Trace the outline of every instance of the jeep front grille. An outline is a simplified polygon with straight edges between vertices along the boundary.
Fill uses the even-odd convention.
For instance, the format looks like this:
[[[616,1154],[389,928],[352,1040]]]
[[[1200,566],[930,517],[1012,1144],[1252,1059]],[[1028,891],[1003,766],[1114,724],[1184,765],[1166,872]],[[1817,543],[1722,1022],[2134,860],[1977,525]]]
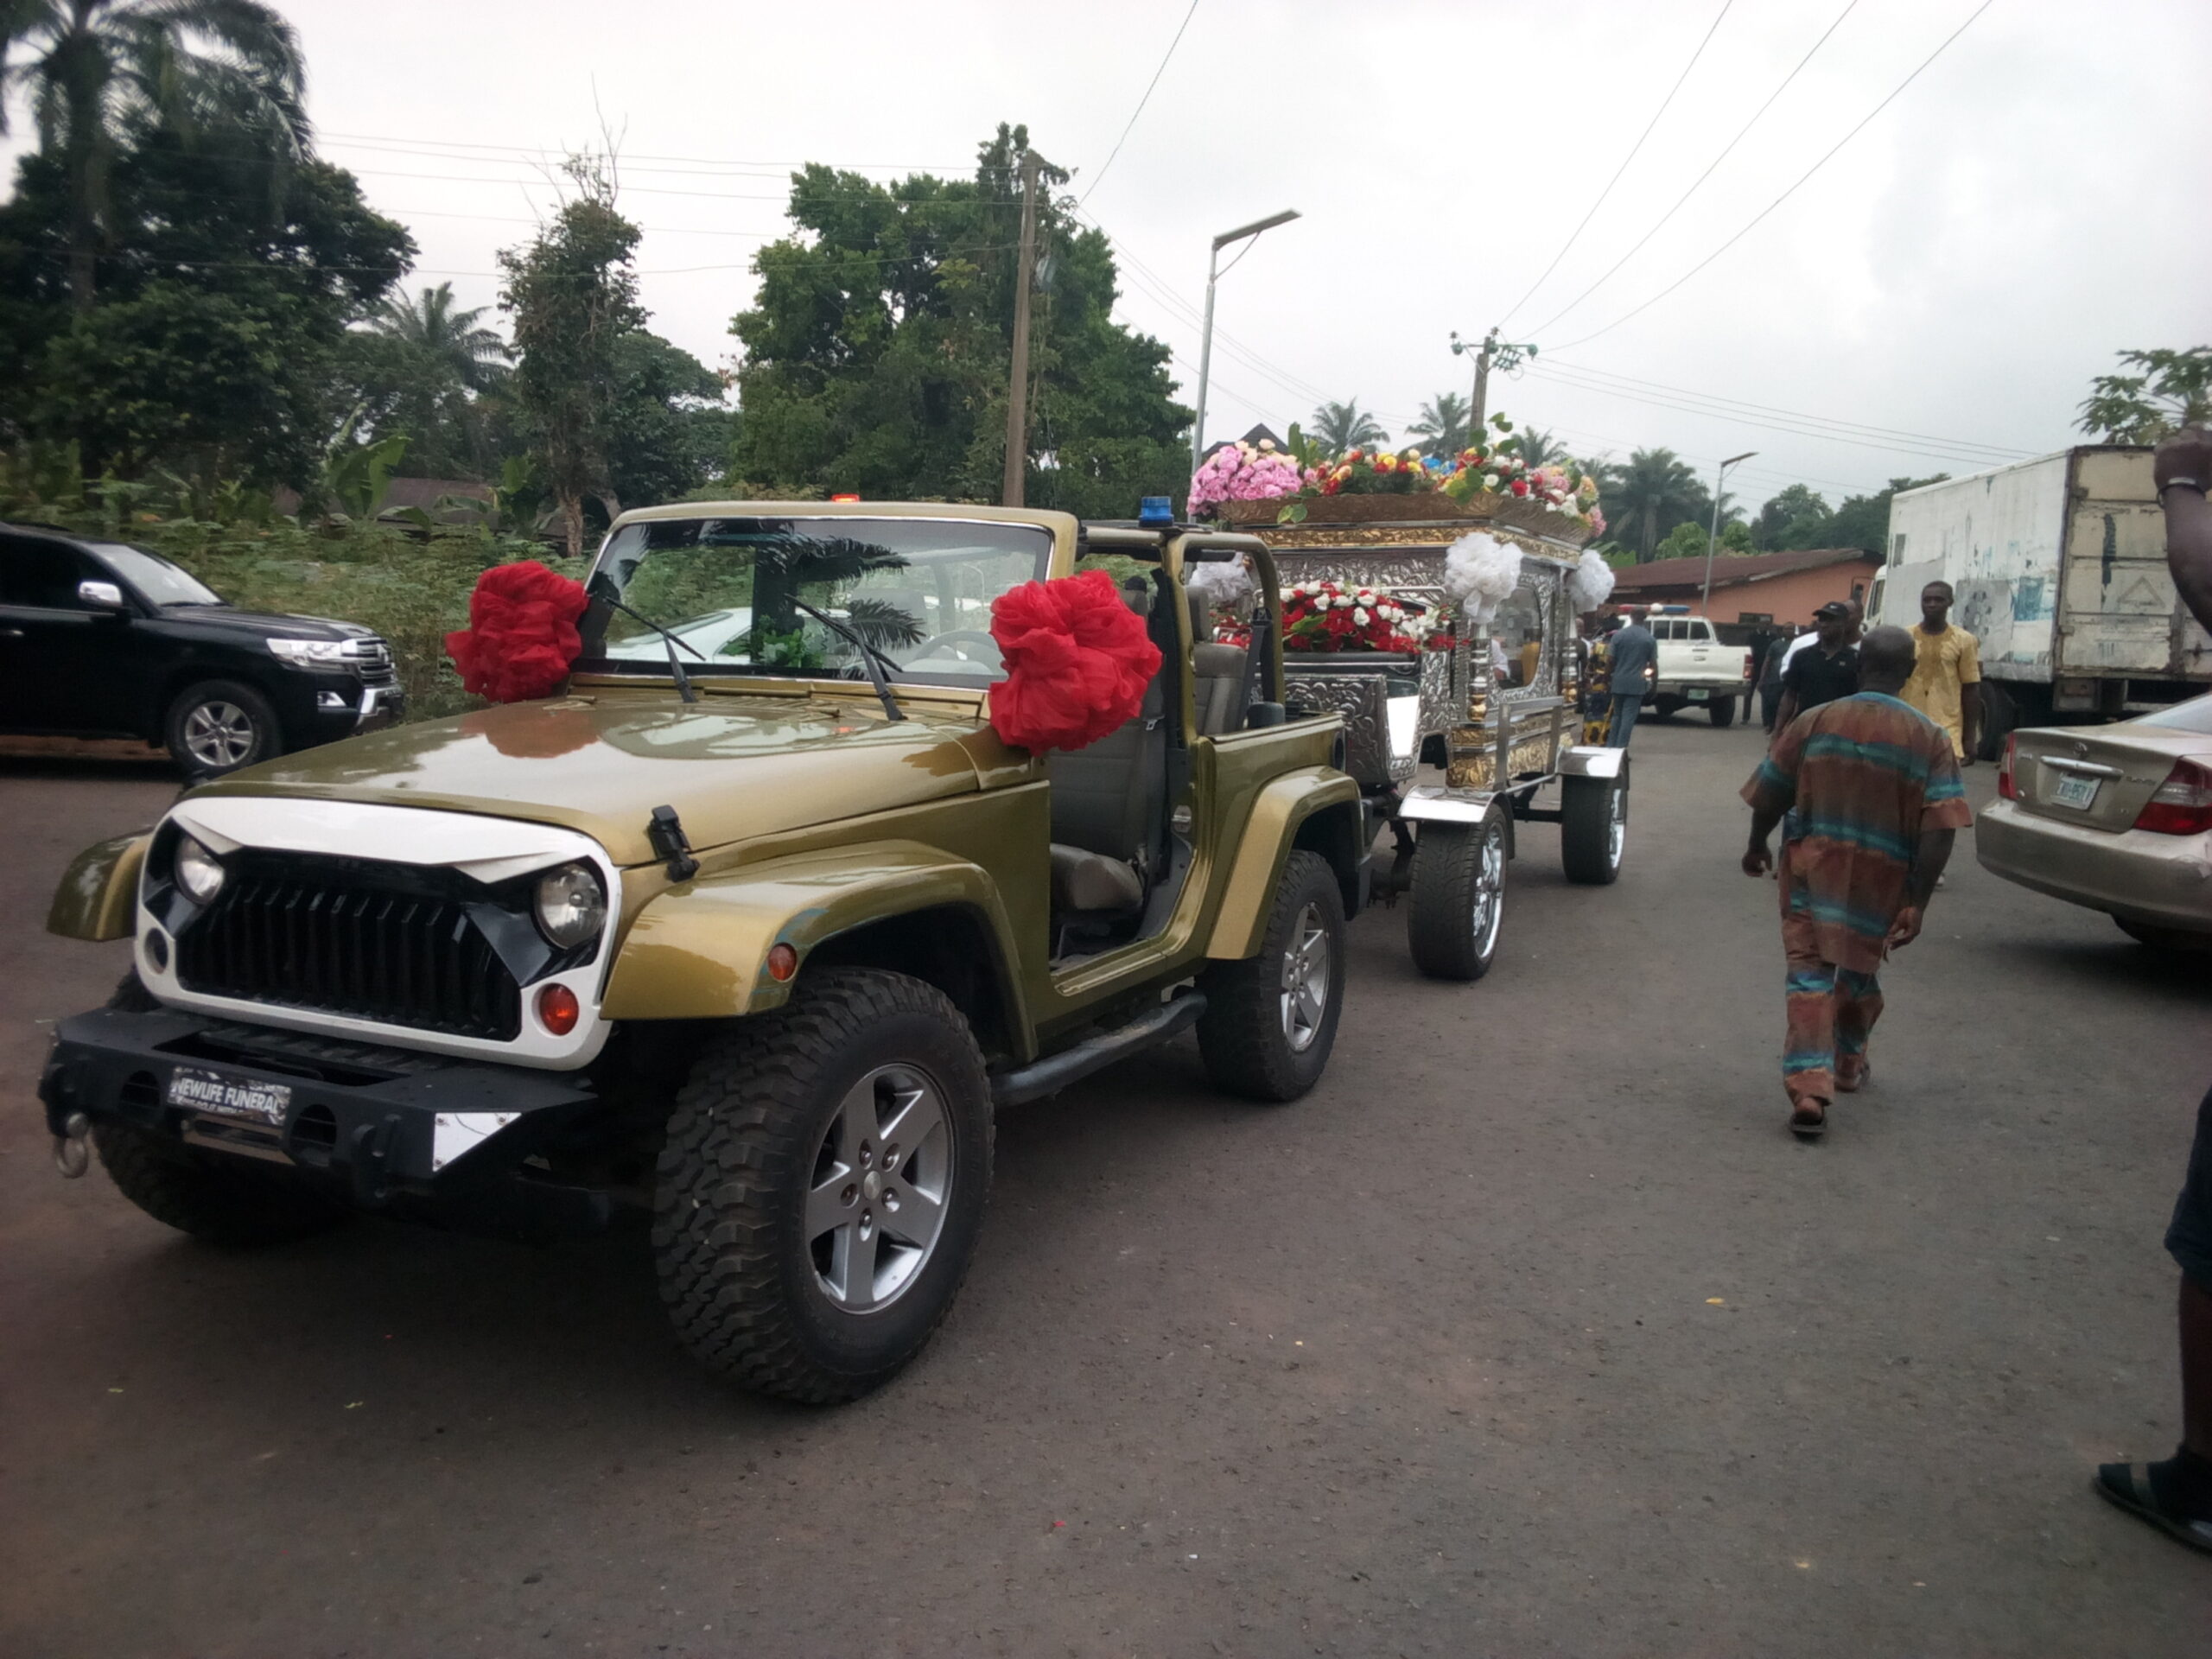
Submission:
[[[178,976],[188,991],[480,1039],[511,1041],[519,1032],[521,996],[517,982],[464,904],[454,898],[381,883],[356,863],[332,871],[298,868],[320,861],[294,860],[283,869],[234,868],[211,909],[182,930],[177,939]]]

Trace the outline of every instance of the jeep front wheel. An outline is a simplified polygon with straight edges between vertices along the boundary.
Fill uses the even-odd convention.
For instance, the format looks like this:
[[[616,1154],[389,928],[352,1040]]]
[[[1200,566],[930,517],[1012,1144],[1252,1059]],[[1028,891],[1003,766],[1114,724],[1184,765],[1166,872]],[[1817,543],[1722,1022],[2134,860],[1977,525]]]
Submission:
[[[1463,823],[1431,820],[1421,823],[1413,867],[1408,918],[1408,948],[1417,969],[1430,977],[1471,982],[1484,976],[1493,963],[1501,927],[1507,858],[1506,823],[1503,812],[1494,804],[1478,823]]]
[[[1196,1028],[1202,1059],[1214,1084],[1226,1092],[1271,1103],[1290,1101],[1308,1093],[1325,1069],[1342,1008],[1344,976],[1345,931],[1341,889],[1329,862],[1311,850],[1293,850],[1286,864],[1259,952],[1249,959],[1216,963],[1199,982],[1208,1005]]]
[[[809,1403],[848,1402],[881,1384],[914,1357],[950,1307],[975,1251],[991,1177],[993,1125],[982,1058],[960,1012],[936,988],[904,975],[874,969],[830,969],[804,982],[784,1009],[741,1020],[697,1061],[672,1113],[657,1170],[653,1243],[664,1300],[684,1344],[709,1368],[758,1390]]]

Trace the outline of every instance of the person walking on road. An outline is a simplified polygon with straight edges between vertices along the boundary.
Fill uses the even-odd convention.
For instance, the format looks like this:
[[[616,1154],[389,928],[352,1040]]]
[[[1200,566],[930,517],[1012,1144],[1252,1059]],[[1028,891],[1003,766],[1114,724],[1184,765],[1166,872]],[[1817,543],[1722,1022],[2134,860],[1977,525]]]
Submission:
[[[1770,734],[1777,729],[1778,712],[1783,693],[1783,664],[1793,637],[1785,632],[1774,636],[1765,644],[1759,658],[1758,691],[1764,729]]]
[[[1980,730],[1980,670],[1977,637],[1948,621],[1955,594],[1949,583],[1937,580],[1926,585],[1921,594],[1923,621],[1910,633],[1916,650],[1916,664],[1903,698],[1947,732],[1961,766],[1973,765]]]
[[[2093,1484],[2099,1495],[2195,1548],[2212,1554],[2212,1091],[2199,1104],[2185,1179],[2163,1242],[2181,1271],[2177,1312],[2183,1406],[2183,1440],[2170,1459],[2142,1465],[2118,1463],[2101,1465]],[[2161,444],[2153,458],[2154,479],[2165,518],[2168,563],[2180,596],[2200,626],[2212,630],[2212,507],[2205,495],[2212,482],[2212,434],[2187,427]]]
[[[1754,813],[1742,868],[1754,878],[1774,869],[1779,877],[1787,1010],[1783,1067],[1792,1131],[1806,1140],[1821,1135],[1834,1091],[1854,1092],[1867,1080],[1867,1041],[1883,1006],[1877,971],[1888,954],[1918,938],[1925,909],[1959,830],[1973,822],[1947,734],[1899,697],[1916,660],[1913,641],[1904,630],[1882,626],[1867,634],[1859,649],[1860,690],[1799,715],[1782,734],[1741,792]],[[1784,826],[1779,869],[1767,843],[1777,823]]]
[[[1625,624],[1610,637],[1609,652],[1611,708],[1606,746],[1624,749],[1629,744],[1643,697],[1656,680],[1656,644],[1655,636],[1643,624],[1641,612],[1632,608],[1627,612]]]
[[[1847,601],[1831,601],[1815,610],[1814,644],[1793,654],[1783,672],[1781,705],[1775,725],[1786,730],[1796,715],[1856,692],[1859,688],[1858,612]]]

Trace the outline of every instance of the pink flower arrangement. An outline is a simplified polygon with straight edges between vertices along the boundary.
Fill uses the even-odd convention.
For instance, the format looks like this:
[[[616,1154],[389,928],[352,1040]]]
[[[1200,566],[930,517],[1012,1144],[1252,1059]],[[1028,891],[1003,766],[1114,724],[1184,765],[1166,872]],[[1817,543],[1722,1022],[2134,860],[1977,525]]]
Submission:
[[[1219,448],[1204,461],[1192,480],[1187,508],[1192,514],[1226,501],[1278,499],[1297,494],[1302,484],[1298,466],[1268,440],[1255,447],[1242,441]]]

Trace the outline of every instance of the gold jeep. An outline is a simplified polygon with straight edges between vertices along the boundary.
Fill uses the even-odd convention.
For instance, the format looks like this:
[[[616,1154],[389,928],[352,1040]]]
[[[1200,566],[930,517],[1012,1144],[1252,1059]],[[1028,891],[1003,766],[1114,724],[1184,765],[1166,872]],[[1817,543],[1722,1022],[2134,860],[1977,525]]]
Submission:
[[[1343,1000],[1345,919],[1365,901],[1369,830],[1335,715],[1290,717],[1271,557],[1256,538],[1172,524],[1087,524],[1052,512],[926,505],[736,503],[656,507],[618,518],[592,567],[582,655],[561,696],[377,733],[234,773],[186,794],[151,830],[87,850],[56,895],[54,930],[83,938],[134,938],[135,971],[107,1008],[63,1021],[41,1087],[65,1172],[82,1172],[92,1147],[127,1198],[188,1233],[241,1243],[289,1238],[361,1207],[518,1225],[601,1224],[622,1205],[649,1205],[664,1300],[682,1338],[708,1366],[756,1388],[810,1402],[849,1400],[886,1380],[917,1352],[950,1306],[974,1251],[991,1176],[994,1109],[1033,1100],[1189,1028],[1217,1086],[1259,1101],[1300,1096],[1326,1065]],[[1088,564],[1109,568],[1163,657],[1138,715],[1087,748],[1036,756],[1001,742],[987,717],[1001,663],[989,619],[1001,593]],[[1217,645],[1186,570],[1249,559],[1262,598],[1249,647]]]

